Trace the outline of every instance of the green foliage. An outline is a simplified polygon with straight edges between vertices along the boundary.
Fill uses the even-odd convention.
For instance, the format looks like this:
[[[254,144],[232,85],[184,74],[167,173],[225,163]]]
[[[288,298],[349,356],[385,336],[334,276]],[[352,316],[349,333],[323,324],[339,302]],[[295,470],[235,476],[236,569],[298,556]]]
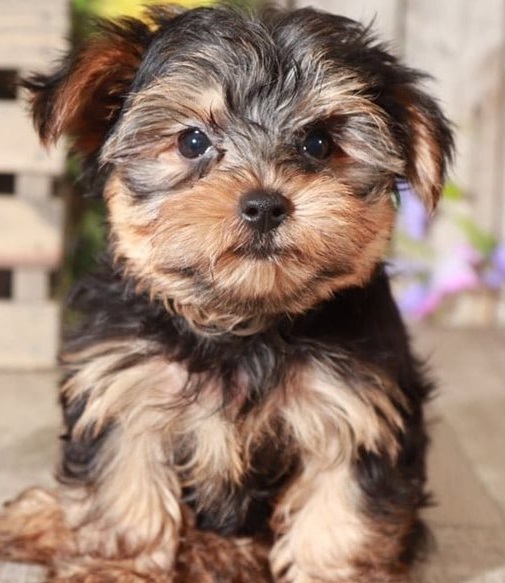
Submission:
[[[481,253],[485,257],[491,255],[497,244],[497,240],[493,235],[479,227],[471,217],[461,214],[456,214],[453,219],[457,225],[463,232],[474,249]]]
[[[464,198],[464,194],[462,189],[453,182],[448,182],[445,186],[443,192],[443,198],[447,200],[454,201],[462,201]]]

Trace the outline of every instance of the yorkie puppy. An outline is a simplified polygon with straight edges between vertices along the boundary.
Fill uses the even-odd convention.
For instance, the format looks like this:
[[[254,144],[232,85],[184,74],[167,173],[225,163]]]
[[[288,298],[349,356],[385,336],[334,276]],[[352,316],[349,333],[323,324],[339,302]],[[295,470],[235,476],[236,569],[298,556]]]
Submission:
[[[419,86],[424,76],[398,62],[362,25],[343,17],[311,10],[269,10],[254,16],[226,7],[182,9],[151,8],[146,23],[132,19],[106,24],[49,75],[34,75],[24,82],[31,93],[34,121],[45,145],[68,133],[102,192],[108,209],[109,253],[100,272],[81,284],[72,301],[83,317],[61,355],[65,372],[61,393],[65,430],[58,490],[31,489],[7,506],[0,520],[0,550],[3,557],[47,563],[51,582],[290,583],[396,583],[406,581],[427,537],[419,512],[425,503],[425,456],[427,440],[422,408],[431,388],[410,350],[407,335],[390,291],[383,264],[395,220],[395,181],[406,178],[430,210],[437,204],[453,144],[447,121],[437,105]]]

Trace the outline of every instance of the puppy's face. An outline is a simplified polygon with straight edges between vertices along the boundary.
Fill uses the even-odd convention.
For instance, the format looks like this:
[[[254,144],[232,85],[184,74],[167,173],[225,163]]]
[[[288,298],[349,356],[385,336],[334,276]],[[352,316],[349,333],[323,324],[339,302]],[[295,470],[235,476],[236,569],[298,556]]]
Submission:
[[[418,74],[404,68],[374,44],[358,23],[308,10],[271,14],[255,20],[223,8],[195,10],[176,15],[156,10],[152,29],[130,22],[109,30],[67,65],[67,77],[52,98],[69,112],[38,113],[42,136],[48,140],[67,130],[74,134],[80,151],[99,159],[109,170],[105,191],[114,253],[141,288],[203,324],[234,324],[275,314],[303,312],[343,287],[365,284],[382,258],[392,231],[395,213],[391,198],[396,176],[407,176],[417,187],[428,206],[434,206],[442,184],[446,156],[450,154],[451,140],[444,118],[433,102],[414,87]],[[35,85],[35,114],[42,91]],[[90,128],[84,120],[93,111]],[[64,103],[75,101],[77,112]],[[93,60],[100,48],[101,64]]]

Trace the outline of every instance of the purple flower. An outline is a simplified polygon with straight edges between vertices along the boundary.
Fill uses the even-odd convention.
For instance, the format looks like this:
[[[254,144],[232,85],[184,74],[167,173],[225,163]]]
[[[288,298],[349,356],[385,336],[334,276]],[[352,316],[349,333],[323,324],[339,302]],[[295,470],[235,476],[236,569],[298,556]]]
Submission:
[[[491,260],[493,265],[499,272],[505,276],[505,242],[500,242],[496,247],[493,252]]]
[[[421,201],[408,182],[404,181],[397,181],[397,187],[400,197],[399,225],[410,237],[418,241],[424,239],[426,235],[428,226],[428,215]]]
[[[403,291],[398,300],[398,304],[401,310],[405,315],[414,320],[420,320],[434,313],[438,309],[444,298],[444,294],[437,290],[430,288],[429,284],[417,283],[413,283]]]
[[[480,281],[479,276],[476,270],[481,260],[481,255],[474,249],[467,245],[460,245],[454,249],[453,253],[444,258],[435,268],[432,281],[432,287],[443,296],[450,295],[479,287]]]
[[[502,242],[497,245],[493,251],[490,260],[490,266],[482,275],[483,282],[489,287],[496,290],[505,284],[505,243]]]
[[[485,285],[490,288],[496,290],[503,286],[505,283],[505,276],[498,271],[494,269],[489,269],[482,274],[482,280]]]
[[[417,320],[424,318],[434,313],[448,296],[480,287],[481,281],[477,272],[477,268],[482,258],[476,250],[466,244],[455,248],[453,252],[437,263],[431,277],[427,283],[414,283],[407,287],[401,295],[398,302],[401,310],[407,315]]]
[[[398,299],[398,304],[401,311],[407,315],[417,319],[422,317],[424,313],[424,307],[429,294],[429,289],[427,285],[420,283],[412,283],[403,291]]]

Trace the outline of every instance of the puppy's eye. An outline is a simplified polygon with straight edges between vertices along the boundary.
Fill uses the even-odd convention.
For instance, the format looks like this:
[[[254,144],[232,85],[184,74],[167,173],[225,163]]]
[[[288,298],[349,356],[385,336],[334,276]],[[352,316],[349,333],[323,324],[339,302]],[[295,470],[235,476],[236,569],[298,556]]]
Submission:
[[[192,128],[179,135],[178,142],[178,148],[181,155],[186,158],[191,159],[197,158],[205,154],[212,145],[211,142],[205,133],[196,128]]]
[[[301,147],[302,153],[316,160],[326,160],[332,154],[334,147],[333,141],[330,135],[323,130],[313,130],[306,135]]]

